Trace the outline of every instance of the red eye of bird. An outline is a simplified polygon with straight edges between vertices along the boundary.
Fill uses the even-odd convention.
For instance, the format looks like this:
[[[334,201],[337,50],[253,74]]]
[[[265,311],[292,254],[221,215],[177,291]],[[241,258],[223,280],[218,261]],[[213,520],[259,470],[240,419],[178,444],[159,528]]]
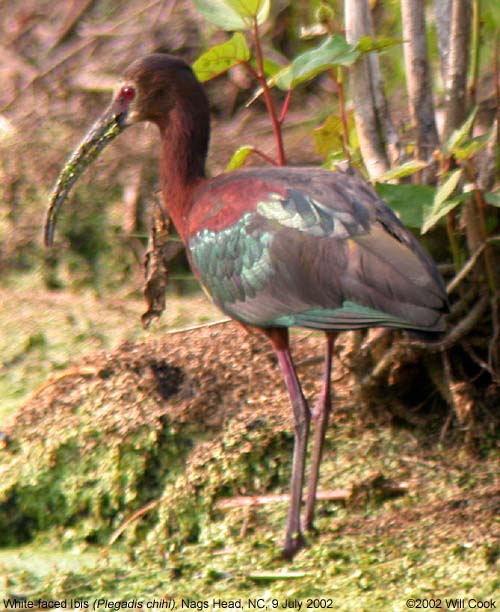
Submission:
[[[127,100],[130,101],[134,98],[136,94],[135,89],[131,86],[126,86],[122,87],[121,92],[122,96]]]

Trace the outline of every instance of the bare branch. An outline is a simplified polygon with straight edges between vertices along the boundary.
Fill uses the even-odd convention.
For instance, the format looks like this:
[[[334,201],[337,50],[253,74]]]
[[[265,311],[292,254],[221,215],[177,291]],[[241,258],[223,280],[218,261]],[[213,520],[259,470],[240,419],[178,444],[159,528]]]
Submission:
[[[374,179],[381,175],[388,170],[389,165],[383,141],[381,135],[381,128],[377,114],[374,89],[370,66],[370,62],[367,57],[361,57],[352,67],[350,71],[350,82],[351,96],[353,101],[356,126],[362,155],[370,177]],[[354,2],[345,0],[345,13],[346,37],[349,43],[354,44],[363,36],[371,34],[369,22],[370,12],[368,0],[358,0]]]
[[[371,52],[368,56],[370,76],[371,77],[374,100],[378,121],[382,131],[384,141],[385,141],[390,164],[393,166],[399,162],[402,148],[398,132],[393,123],[391,116],[388,102],[385,93],[385,88],[380,63],[379,55]],[[371,13],[367,13],[367,26],[369,31],[369,35],[374,39],[375,35]]]
[[[363,378],[360,384],[361,389],[365,390],[370,388],[374,381],[382,377],[394,364],[399,362],[404,359],[409,362],[416,359],[422,352],[433,353],[442,352],[452,347],[464,336],[473,329],[483,316],[487,309],[490,303],[490,297],[487,295],[479,299],[464,318],[462,318],[458,324],[448,332],[442,340],[438,342],[429,343],[418,340],[410,340],[403,342],[393,344],[377,362],[376,366]]]
[[[439,147],[439,139],[436,125],[427,48],[425,14],[425,5],[423,0],[401,0],[403,33],[405,41],[404,50],[408,94],[410,110],[413,124],[416,130],[416,148],[417,158],[427,161],[431,158],[433,151]]]
[[[445,83],[445,116],[444,137],[445,141],[454,130],[460,126],[465,120],[468,112],[467,101],[467,78],[469,54],[469,47],[471,20],[471,7],[470,0],[453,0],[452,5],[449,55]]]
[[[268,494],[270,495],[252,496],[242,496],[227,498],[222,498],[215,503],[215,509],[222,510],[241,507],[249,507],[279,503],[288,503],[289,499],[289,494]],[[347,501],[353,495],[353,491],[356,487],[350,488],[327,491],[318,491],[316,497],[317,501]],[[388,495],[398,495],[407,493],[409,488],[407,483],[403,482],[386,486]]]
[[[446,78],[446,74],[447,70],[450,44],[451,20],[451,14],[452,0],[434,0],[433,4],[434,8],[435,22],[437,34],[437,44],[440,61],[441,76],[444,84]]]

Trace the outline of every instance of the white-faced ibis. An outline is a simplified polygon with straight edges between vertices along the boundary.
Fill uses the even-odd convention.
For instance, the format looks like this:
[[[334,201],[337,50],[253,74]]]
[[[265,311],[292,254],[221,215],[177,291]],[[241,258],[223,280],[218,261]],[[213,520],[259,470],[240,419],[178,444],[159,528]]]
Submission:
[[[129,65],[111,103],[67,162],[55,187],[45,226],[45,243],[52,244],[56,213],[76,180],[104,146],[127,127],[144,120],[157,124],[161,139],[160,172],[164,203],[183,241],[193,270],[204,289],[221,310],[245,326],[266,334],[274,348],[292,404],[295,427],[290,503],[283,554],[291,558],[304,543],[303,528],[312,530],[318,475],[330,407],[330,376],[335,338],[343,330],[383,326],[425,333],[443,331],[448,298],[435,265],[417,241],[367,183],[353,174],[308,167],[271,167],[244,169],[207,179],[205,167],[209,138],[209,107],[205,93],[190,68],[183,60],[166,54],[151,54]],[[311,415],[297,376],[290,351],[288,328],[297,326],[326,333],[326,354],[321,396],[311,416],[316,424],[303,526],[300,518],[306,455]]]

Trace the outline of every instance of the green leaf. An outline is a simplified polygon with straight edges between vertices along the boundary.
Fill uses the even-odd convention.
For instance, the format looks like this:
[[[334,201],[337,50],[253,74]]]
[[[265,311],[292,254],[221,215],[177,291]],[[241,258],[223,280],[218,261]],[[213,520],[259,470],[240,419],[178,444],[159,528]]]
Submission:
[[[425,214],[432,208],[436,190],[435,188],[425,185],[415,184],[398,184],[376,183],[376,192],[381,196],[398,215],[403,223],[407,226],[414,229],[421,229]]]
[[[467,119],[461,127],[453,131],[447,142],[445,146],[445,151],[450,154],[455,153],[456,149],[468,138],[472,128],[477,112],[478,108],[476,106],[473,110]]]
[[[375,39],[369,36],[362,36],[358,41],[355,46],[356,50],[363,54],[377,51],[381,51],[394,46],[404,43],[404,39],[400,38],[390,37],[382,37]]]
[[[253,28],[254,18],[260,26],[268,18],[270,7],[270,0],[194,0],[195,7],[207,20],[224,30],[231,31],[247,30]]]
[[[323,124],[312,131],[312,137],[315,151],[329,161],[337,160],[346,156],[346,152],[344,151],[342,118],[338,115],[334,113],[329,115]],[[354,114],[351,109],[347,114],[348,145],[350,149],[354,149],[358,146],[354,118]]]
[[[282,66],[276,62],[268,58],[263,58],[263,65],[264,73],[266,77],[271,77],[276,74],[280,69],[281,71]]]
[[[392,168],[379,177],[378,178],[379,182],[383,182],[398,178],[409,176],[425,168],[430,164],[421,160],[411,160],[404,163],[399,166]]]
[[[461,177],[463,173],[463,170],[459,168],[451,173],[443,184],[437,190],[433,206],[433,208],[439,208],[444,201],[446,201],[456,188]]]
[[[421,231],[421,234],[424,234],[437,224],[437,222],[457,206],[463,199],[458,197],[457,198],[449,199],[443,202],[440,208],[434,213],[432,213],[427,217],[424,220]]]
[[[498,192],[488,192],[483,195],[485,199],[488,204],[500,208],[500,192],[496,191]]]
[[[462,198],[456,198],[450,199],[458,184],[463,173],[463,169],[457,169],[451,173],[447,179],[438,189],[435,195],[433,205],[428,215],[425,215],[424,222],[422,226],[421,233],[424,234],[430,229],[444,216],[459,204]]]
[[[315,151],[320,155],[326,158],[329,154],[342,148],[342,124],[341,117],[334,114],[330,114],[324,123],[313,131],[312,135]]]
[[[226,0],[226,3],[232,7],[238,15],[249,21],[250,25],[252,25],[255,17],[259,26],[268,18],[270,10],[270,0]]]
[[[211,48],[200,56],[194,63],[192,67],[198,79],[203,82],[215,77],[227,71],[233,66],[246,61],[250,60],[250,51],[244,37],[241,33],[235,33],[230,40]]]
[[[246,160],[251,153],[255,149],[251,146],[247,145],[240,147],[236,150],[226,168],[226,171],[232,171],[237,169],[243,166]]]
[[[286,67],[273,77],[271,84],[276,84],[281,90],[287,90],[295,88],[298,84],[310,80],[320,73],[332,67],[340,65],[347,66],[352,64],[359,57],[359,52],[340,35],[333,35],[328,37],[317,47],[297,56],[290,65]]]
[[[488,133],[469,139],[464,142],[459,146],[455,147],[453,152],[456,159],[462,160],[471,158],[474,155],[486,147],[494,129],[493,127]]]

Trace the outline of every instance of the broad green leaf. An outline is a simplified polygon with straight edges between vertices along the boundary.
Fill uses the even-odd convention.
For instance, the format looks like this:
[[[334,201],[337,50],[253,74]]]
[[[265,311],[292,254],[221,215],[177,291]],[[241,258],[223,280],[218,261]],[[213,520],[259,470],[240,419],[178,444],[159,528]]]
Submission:
[[[398,215],[403,223],[407,226],[414,229],[421,229],[425,215],[432,207],[436,191],[436,189],[427,185],[413,184],[398,184],[376,183],[376,192],[381,196]]]
[[[281,90],[287,90],[295,88],[298,84],[310,80],[320,73],[332,67],[340,65],[347,66],[353,64],[359,55],[359,52],[340,35],[332,35],[327,38],[317,47],[301,54],[294,59],[292,63],[274,76],[272,80],[272,84],[276,84]]]
[[[380,51],[403,43],[404,39],[392,37],[382,37],[375,39],[369,36],[362,36],[358,41],[355,46],[356,50],[357,50],[361,53],[367,53],[376,51]]]
[[[452,194],[456,188],[461,177],[463,173],[463,170],[459,168],[451,173],[443,184],[438,188],[433,205],[433,209],[438,209],[444,201],[446,201]]]
[[[455,153],[455,150],[468,138],[472,128],[477,112],[477,107],[473,109],[473,110],[467,119],[461,127],[454,131],[449,138],[445,146],[446,152],[451,153]]]
[[[496,191],[498,192],[488,192],[483,195],[485,199],[488,204],[500,208],[500,192]]]
[[[460,203],[461,199],[457,198],[450,199],[458,184],[463,173],[463,169],[457,169],[451,173],[444,183],[440,186],[436,192],[431,210],[430,210],[428,215],[425,215],[424,221],[421,232],[423,234],[433,227],[440,219]]]
[[[342,150],[333,151],[328,154],[328,158],[322,166],[323,168],[334,171],[337,171],[339,165],[344,163],[347,160],[345,151]],[[352,159],[348,161],[352,162]]]
[[[320,155],[326,158],[331,152],[338,151],[342,148],[342,123],[341,119],[338,115],[330,114],[324,123],[313,131],[312,135],[315,151]]]
[[[245,145],[245,146],[240,147],[236,150],[226,168],[226,171],[232,171],[237,169],[243,166],[245,162],[248,157],[252,152],[254,150],[252,146]]]
[[[472,138],[464,142],[459,146],[455,147],[453,153],[456,159],[468,159],[486,147],[491,136],[494,128],[489,132],[483,135]]]
[[[336,159],[345,157],[346,153],[344,150],[343,137],[343,129],[342,120],[340,116],[336,114],[332,114],[327,117],[324,123],[313,131],[312,136],[315,150],[317,153],[330,161]],[[354,149],[358,146],[353,111],[347,111],[347,118],[348,140],[349,149]]]
[[[377,179],[381,182],[383,182],[398,178],[409,176],[425,168],[430,164],[421,160],[411,160],[404,163],[399,166],[392,168]]]
[[[250,59],[250,52],[245,39],[241,33],[235,33],[230,40],[211,48],[200,56],[194,63],[192,67],[198,79],[203,82],[215,77],[227,71],[233,66]]]
[[[436,223],[448,213],[456,207],[463,199],[458,197],[450,199],[444,201],[439,209],[435,213],[431,213],[429,216],[425,217],[423,225],[422,224],[421,234],[424,234],[437,224]]]
[[[229,31],[247,30],[253,27],[254,17],[260,26],[268,17],[270,8],[270,0],[194,0],[195,7],[207,20],[224,30]]]
[[[262,24],[268,18],[270,9],[270,0],[226,0],[226,3],[232,7],[236,13],[243,18],[248,20],[251,26],[253,23],[253,19],[256,18],[258,25]]]
[[[281,71],[282,66],[276,62],[267,58],[263,58],[263,65],[264,73],[266,77],[271,77],[276,74],[280,69]]]

